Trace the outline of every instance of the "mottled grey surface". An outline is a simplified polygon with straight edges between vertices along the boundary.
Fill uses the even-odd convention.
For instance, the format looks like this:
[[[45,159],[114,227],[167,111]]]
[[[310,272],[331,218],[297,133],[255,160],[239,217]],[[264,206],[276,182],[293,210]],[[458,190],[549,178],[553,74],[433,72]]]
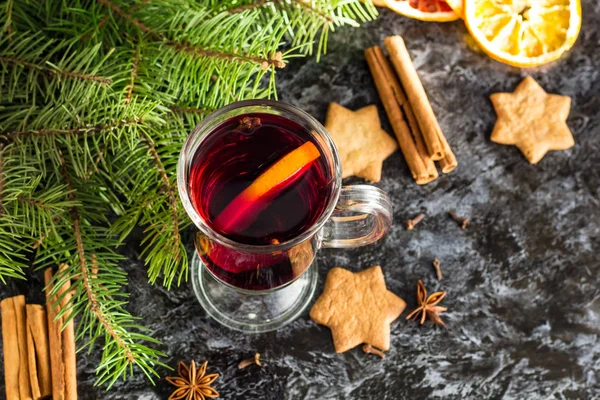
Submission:
[[[280,99],[299,106],[323,121],[328,103],[334,101],[353,109],[374,103],[380,104],[362,52],[392,34],[403,35],[443,129],[460,163],[456,170],[421,188],[414,183],[399,152],[385,161],[381,186],[393,199],[395,224],[388,236],[375,245],[355,250],[325,250],[320,252],[320,292],[327,269],[338,265],[356,271],[380,263],[389,288],[415,306],[415,282],[421,278],[430,290],[447,290],[446,330],[405,322],[403,316],[392,325],[392,347],[385,360],[365,354],[358,348],[343,354],[335,354],[328,329],[311,323],[306,313],[291,325],[274,333],[249,336],[225,329],[207,318],[194,298],[190,283],[171,291],[148,285],[135,243],[128,249],[131,301],[130,307],[164,344],[168,364],[175,367],[179,360],[210,360],[210,370],[222,374],[216,386],[224,399],[463,399],[600,399],[600,114],[600,6],[595,0],[583,1],[584,23],[580,38],[569,56],[555,64],[533,72],[510,68],[469,50],[463,40],[466,30],[461,22],[434,24],[412,21],[383,10],[380,19],[362,29],[345,29],[332,35],[329,53],[318,65],[314,60],[298,60],[278,73]],[[549,92],[572,96],[573,100],[568,124],[575,136],[576,146],[566,151],[549,153],[536,167],[529,164],[515,147],[494,144],[488,140],[496,117],[487,96],[493,92],[510,91],[529,73]],[[162,379],[154,388],[140,374],[107,392],[92,385],[99,353],[79,355],[78,367],[80,399],[166,399],[172,388]],[[18,292],[26,293],[29,301],[41,300],[39,275],[27,285],[13,282],[0,290],[1,297]],[[265,367],[237,370],[237,363],[257,351],[264,355]],[[467,231],[461,231],[446,215],[451,208],[472,219]],[[428,216],[412,233],[403,228],[404,221],[420,212]],[[439,257],[445,278],[439,283],[432,272],[431,260]],[[390,129],[380,106],[385,129]]]

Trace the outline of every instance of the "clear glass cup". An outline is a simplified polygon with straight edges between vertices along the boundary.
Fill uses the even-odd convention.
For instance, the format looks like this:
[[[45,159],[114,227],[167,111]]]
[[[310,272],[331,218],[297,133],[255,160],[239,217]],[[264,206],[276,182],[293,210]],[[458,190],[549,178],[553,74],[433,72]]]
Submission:
[[[312,299],[318,278],[315,256],[319,248],[351,248],[370,244],[380,239],[389,229],[392,223],[392,207],[390,199],[381,189],[368,185],[342,186],[340,159],[333,140],[325,129],[317,120],[298,108],[278,102],[265,100],[251,100],[234,103],[220,109],[206,117],[190,134],[182,149],[178,162],[177,174],[178,188],[185,210],[198,229],[195,239],[196,250],[190,265],[194,290],[201,305],[212,318],[233,329],[246,332],[263,332],[277,329],[291,322],[302,313]],[[328,203],[319,218],[312,225],[294,238],[279,244],[257,246],[236,242],[214,230],[193,206],[189,191],[190,168],[196,153],[220,124],[232,118],[250,113],[267,113],[290,119],[306,128],[318,144],[333,177],[328,186]],[[259,268],[274,260],[287,257],[292,266],[293,276],[287,277],[270,288],[258,290],[236,286],[211,271],[210,262],[215,257],[220,257],[220,263],[227,262],[234,266],[241,266],[249,262],[257,264]]]

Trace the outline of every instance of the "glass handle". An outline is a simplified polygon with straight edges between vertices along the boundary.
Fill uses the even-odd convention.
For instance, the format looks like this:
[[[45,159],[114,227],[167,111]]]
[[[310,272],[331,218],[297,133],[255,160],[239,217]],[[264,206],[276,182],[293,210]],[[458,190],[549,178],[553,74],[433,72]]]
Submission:
[[[321,246],[325,248],[349,248],[367,245],[379,240],[390,228],[392,224],[392,206],[391,201],[385,192],[373,186],[367,185],[356,185],[343,187],[336,207],[330,219],[323,227],[320,234]]]

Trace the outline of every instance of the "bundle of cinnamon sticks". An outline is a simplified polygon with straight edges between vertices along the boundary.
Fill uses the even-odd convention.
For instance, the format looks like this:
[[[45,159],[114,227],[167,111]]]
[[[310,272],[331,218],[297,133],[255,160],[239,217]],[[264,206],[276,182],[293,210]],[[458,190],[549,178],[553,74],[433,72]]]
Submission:
[[[438,161],[443,173],[451,172],[457,165],[457,161],[439,125],[418,75],[403,40],[400,36],[392,36],[385,39],[384,43],[389,55],[390,63],[379,46],[375,46],[366,50],[365,55],[379,94],[403,154],[414,178],[418,184],[425,184],[434,180],[439,176],[434,162]]]
[[[63,284],[55,297],[51,296],[52,286],[50,282],[52,278],[52,270],[48,269],[45,273],[47,307],[35,304],[25,304],[25,297],[21,295],[5,299],[0,302],[2,321],[2,331],[6,394],[8,400],[37,400],[51,397],[55,400],[77,400],[77,394],[74,324],[67,311],[57,319],[58,314],[66,307],[70,297],[70,281]]]

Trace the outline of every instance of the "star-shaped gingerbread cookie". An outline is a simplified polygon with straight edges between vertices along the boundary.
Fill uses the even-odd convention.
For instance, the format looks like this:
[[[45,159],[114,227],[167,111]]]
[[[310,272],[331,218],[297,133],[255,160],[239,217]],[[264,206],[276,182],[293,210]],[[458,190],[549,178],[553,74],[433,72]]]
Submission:
[[[386,288],[383,274],[380,266],[375,266],[355,274],[341,268],[332,268],[328,273],[323,293],[316,302],[310,312],[310,317],[317,323],[329,327],[332,332],[335,350],[339,353],[344,352],[361,344],[366,343],[382,350],[388,350],[390,346],[390,324],[401,315],[406,306],[405,302]]]
[[[537,164],[549,150],[563,150],[574,146],[574,139],[566,123],[570,111],[571,97],[551,94],[547,94],[541,86],[531,77],[526,77],[517,87],[513,93],[494,93],[490,97],[498,117],[490,139],[497,143],[517,146],[531,164]]]
[[[325,128],[331,135],[338,149],[340,155],[343,178],[355,175],[372,182],[379,182],[381,178],[382,164],[384,160],[398,149],[397,141],[381,129],[379,115],[375,105],[367,106],[356,111],[352,111],[336,103],[331,103],[327,113]]]

